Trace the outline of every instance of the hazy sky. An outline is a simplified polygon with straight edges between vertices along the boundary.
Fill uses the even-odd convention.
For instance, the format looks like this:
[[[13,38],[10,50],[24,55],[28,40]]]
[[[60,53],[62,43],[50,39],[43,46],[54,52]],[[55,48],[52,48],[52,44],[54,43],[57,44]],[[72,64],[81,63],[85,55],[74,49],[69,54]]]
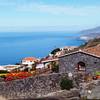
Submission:
[[[42,31],[46,30],[46,31],[50,30],[54,31],[64,30],[62,31],[68,30],[66,31],[78,30],[86,28],[90,28],[92,27],[99,26],[100,24],[100,0],[0,0],[0,31]]]

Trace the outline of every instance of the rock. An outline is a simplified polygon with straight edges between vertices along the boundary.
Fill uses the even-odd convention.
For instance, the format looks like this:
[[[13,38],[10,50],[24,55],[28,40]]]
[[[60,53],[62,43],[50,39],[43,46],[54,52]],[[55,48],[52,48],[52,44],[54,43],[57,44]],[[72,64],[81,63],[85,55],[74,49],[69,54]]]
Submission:
[[[55,98],[55,97],[60,99],[58,100],[79,100],[79,90],[75,88],[71,89],[70,91],[66,90],[62,90],[55,92],[49,94],[44,96],[45,97],[51,97]]]
[[[80,93],[80,90],[75,88],[74,88],[69,91],[73,93],[73,96],[79,97]]]
[[[100,99],[100,80],[94,80],[88,83],[81,83],[81,90],[80,91],[81,97],[86,97],[88,99]]]

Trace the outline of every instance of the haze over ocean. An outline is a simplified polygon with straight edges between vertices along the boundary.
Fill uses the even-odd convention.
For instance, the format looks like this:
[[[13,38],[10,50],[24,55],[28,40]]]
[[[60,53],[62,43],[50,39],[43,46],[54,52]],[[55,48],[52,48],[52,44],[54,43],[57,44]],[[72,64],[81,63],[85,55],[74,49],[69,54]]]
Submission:
[[[66,46],[78,46],[84,43],[84,41],[78,39],[77,37],[81,35],[80,34],[74,33],[58,32],[35,32],[27,33],[29,32],[25,33],[24,32],[22,33],[13,32],[9,33],[11,32],[7,32],[5,33],[0,33],[0,65],[10,64],[14,64],[20,62],[20,60],[24,57],[32,56],[34,57],[38,57],[40,58],[46,56],[55,48]]]

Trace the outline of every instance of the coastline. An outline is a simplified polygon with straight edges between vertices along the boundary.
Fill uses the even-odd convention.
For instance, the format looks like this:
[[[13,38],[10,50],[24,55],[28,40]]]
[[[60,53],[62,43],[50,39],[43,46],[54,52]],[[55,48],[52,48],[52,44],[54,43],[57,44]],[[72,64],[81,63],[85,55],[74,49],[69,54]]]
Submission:
[[[58,33],[58,37],[56,32],[56,35],[53,35],[54,31],[51,35],[51,32],[49,32],[50,36],[48,35],[47,34],[44,38],[44,34],[42,37],[38,35],[32,35],[31,38],[26,36],[25,35],[25,39],[24,37],[12,38],[14,37],[10,38],[11,37],[5,38],[6,39],[1,38],[0,47],[1,49],[0,56],[1,54],[0,59],[0,65],[10,64],[14,64],[20,61],[20,59],[21,59],[28,56],[34,56],[38,58],[41,58],[47,56],[53,49],[62,47],[67,46],[78,46],[84,43],[84,40],[80,40],[77,35],[78,35],[80,34],[73,33],[69,34],[71,33],[67,33],[63,32],[65,33],[62,32]],[[40,31],[39,35],[41,33]],[[27,34],[29,33],[24,33]],[[70,39],[69,37],[70,35]]]

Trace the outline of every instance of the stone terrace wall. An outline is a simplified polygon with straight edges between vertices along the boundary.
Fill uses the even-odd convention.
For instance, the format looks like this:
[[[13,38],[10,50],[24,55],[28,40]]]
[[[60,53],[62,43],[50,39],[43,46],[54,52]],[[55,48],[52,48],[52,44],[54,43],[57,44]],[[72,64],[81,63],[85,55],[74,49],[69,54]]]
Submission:
[[[48,93],[58,91],[56,90],[60,90],[60,88],[59,83],[61,79],[64,76],[68,76],[65,74],[51,74],[47,75],[44,75],[40,76],[32,77],[25,79],[18,80],[14,81],[6,82],[1,82],[0,85],[0,95],[8,99],[12,99],[25,98],[33,98],[48,94]]]

